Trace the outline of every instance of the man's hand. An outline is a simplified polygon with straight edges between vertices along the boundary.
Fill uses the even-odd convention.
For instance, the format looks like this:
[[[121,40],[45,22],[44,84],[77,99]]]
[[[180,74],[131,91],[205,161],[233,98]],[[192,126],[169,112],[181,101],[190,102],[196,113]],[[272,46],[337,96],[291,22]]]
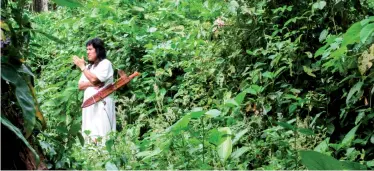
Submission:
[[[102,83],[97,84],[95,87],[96,91],[97,90],[104,86],[104,83],[100,82]]]
[[[82,71],[85,69],[85,62],[83,57],[81,58],[77,57],[79,56],[74,55],[73,57],[73,61],[75,65],[79,67]]]

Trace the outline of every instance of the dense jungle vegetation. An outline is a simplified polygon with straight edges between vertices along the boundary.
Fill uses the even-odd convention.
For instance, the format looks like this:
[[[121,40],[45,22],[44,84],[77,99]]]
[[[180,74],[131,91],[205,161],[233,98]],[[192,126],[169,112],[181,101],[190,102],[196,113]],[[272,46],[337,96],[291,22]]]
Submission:
[[[374,169],[374,66],[374,0],[308,0],[302,1],[246,0],[146,0],[54,0],[49,2],[57,7],[49,12],[35,13],[28,9],[32,0],[1,0],[1,77],[2,169],[26,168],[96,170],[196,169],[288,170],[299,169],[322,170],[349,170]],[[84,144],[81,129],[81,105],[84,94],[76,87],[81,73],[72,62],[72,55],[86,56],[85,43],[96,36],[105,41],[109,60],[113,63],[116,79],[118,70],[124,70],[128,75],[137,70],[142,74],[120,90],[115,92],[117,129],[103,145]]]

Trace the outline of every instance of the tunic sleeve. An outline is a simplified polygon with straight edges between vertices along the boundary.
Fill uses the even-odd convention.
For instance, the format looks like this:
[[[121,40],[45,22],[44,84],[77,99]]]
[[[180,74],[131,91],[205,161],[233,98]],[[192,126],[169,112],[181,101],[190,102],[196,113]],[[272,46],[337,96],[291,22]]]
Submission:
[[[82,73],[80,78],[78,82],[83,82],[84,80],[84,74]]]
[[[110,61],[105,59],[106,60],[101,61],[97,66],[92,72],[94,74],[95,74],[98,79],[102,82],[106,82],[107,80],[113,76],[113,70],[112,65]]]
[[[82,73],[80,78],[78,82],[79,83],[80,82],[84,82],[89,80],[85,77],[84,73]],[[85,67],[88,68],[88,66]]]

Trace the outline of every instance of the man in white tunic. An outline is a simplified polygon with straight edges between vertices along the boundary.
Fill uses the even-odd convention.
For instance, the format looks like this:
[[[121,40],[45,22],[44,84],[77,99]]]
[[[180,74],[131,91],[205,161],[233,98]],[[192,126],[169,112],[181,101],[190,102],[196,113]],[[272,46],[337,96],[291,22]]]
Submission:
[[[81,77],[78,83],[78,87],[80,90],[84,90],[84,101],[90,97],[95,94],[102,88],[109,84],[113,83],[113,70],[111,62],[106,58],[106,52],[104,46],[104,42],[98,38],[94,38],[86,43],[89,65],[85,65],[84,57],[80,58],[74,55],[73,59],[74,63],[81,69],[82,73]],[[86,142],[90,139],[97,143],[97,137],[102,137],[105,141],[107,134],[111,131],[115,131],[116,129],[115,104],[114,105],[113,95],[109,95],[101,101],[98,102],[93,105],[82,109],[82,133],[86,141]],[[87,137],[84,132],[88,130],[91,133]]]

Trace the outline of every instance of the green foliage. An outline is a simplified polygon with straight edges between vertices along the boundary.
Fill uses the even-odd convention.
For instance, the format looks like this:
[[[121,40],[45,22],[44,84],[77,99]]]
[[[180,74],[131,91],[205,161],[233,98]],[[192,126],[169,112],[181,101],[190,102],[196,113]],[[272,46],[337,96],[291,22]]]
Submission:
[[[308,169],[313,170],[361,170],[365,170],[368,169],[364,166],[358,163],[343,161],[339,161],[329,156],[313,151],[300,151],[302,160],[302,162]]]
[[[79,7],[83,6],[77,1],[73,0],[54,0],[52,1],[59,5],[63,6],[72,7]]]
[[[49,127],[38,137],[52,169],[244,169],[305,169],[301,162],[308,168],[320,168],[305,163],[320,164],[326,161],[337,162],[331,158],[319,161],[310,160],[310,155],[320,155],[312,152],[301,153],[301,160],[296,151],[304,149],[313,149],[341,160],[364,163],[372,159],[373,118],[372,99],[374,84],[372,63],[373,23],[371,8],[355,1],[307,1],[302,3],[265,1],[221,1],[159,1],[89,0],[73,5],[66,1],[60,5],[79,7],[73,9],[61,7],[57,11],[30,16],[38,33],[34,36],[31,43],[39,45],[31,48],[35,56],[26,59],[36,76],[36,87],[41,107],[49,121]],[[127,87],[116,92],[118,127],[123,129],[112,134],[111,138],[98,147],[86,143],[82,148],[82,136],[80,130],[82,93],[76,89],[80,73],[71,62],[71,55],[84,56],[85,42],[95,36],[105,40],[109,59],[116,70],[121,69],[129,73],[137,70],[143,74],[131,82]]]
[[[11,83],[16,86],[15,93],[16,97],[22,109],[22,112],[24,121],[24,125],[26,134],[25,136],[26,138],[30,136],[34,127],[36,121],[35,112],[34,101],[32,97],[31,92],[28,85],[27,85],[29,81],[24,79],[26,77],[22,77],[17,71],[14,67],[4,64],[5,65],[1,65],[2,71],[1,75],[2,77],[1,78]]]

